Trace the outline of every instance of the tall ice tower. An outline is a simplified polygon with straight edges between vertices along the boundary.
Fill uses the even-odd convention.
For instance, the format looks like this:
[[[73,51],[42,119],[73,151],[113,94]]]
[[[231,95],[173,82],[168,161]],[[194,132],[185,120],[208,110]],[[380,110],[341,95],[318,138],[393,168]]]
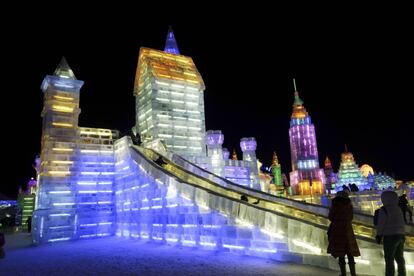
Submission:
[[[114,234],[115,204],[113,188],[115,169],[113,141],[119,137],[118,132],[114,130],[82,127],[78,126],[78,120],[80,112],[80,90],[84,82],[77,79],[63,57],[53,75],[48,75],[44,78],[41,88],[44,93],[44,103],[42,114],[43,120],[39,179],[35,210],[33,214],[33,224],[32,239],[36,243],[60,241],[94,237],[108,236]]]
[[[205,88],[202,78],[191,58],[180,54],[172,29],[170,28],[167,35],[165,50],[161,51],[147,48],[141,48],[137,67],[134,90],[134,94],[136,98],[136,124],[133,129],[134,133],[140,135],[142,142],[150,142],[158,139],[163,141],[168,149],[176,153],[187,157],[194,156],[205,156],[205,120],[203,92]]]
[[[294,99],[293,110],[291,118],[289,132],[291,153],[292,171],[290,174],[290,180],[292,188],[294,194],[299,195],[311,195],[317,193],[322,195],[325,191],[325,178],[323,170],[319,168],[319,164],[317,146],[314,126],[311,121],[311,118],[307,112],[296,88],[296,84],[294,79]]]

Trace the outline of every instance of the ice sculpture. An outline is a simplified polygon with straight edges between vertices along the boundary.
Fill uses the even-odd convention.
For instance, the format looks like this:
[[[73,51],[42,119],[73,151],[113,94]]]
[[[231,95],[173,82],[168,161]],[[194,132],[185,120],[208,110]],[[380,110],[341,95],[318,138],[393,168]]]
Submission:
[[[323,170],[319,168],[319,163],[316,139],[315,128],[311,121],[311,117],[307,112],[296,88],[296,84],[294,80],[295,96],[290,124],[289,132],[291,153],[292,171],[290,174],[290,184],[294,194],[300,195],[325,194],[325,176]]]
[[[324,172],[326,179],[326,190],[329,192],[327,193],[331,193],[331,190],[333,190],[337,181],[336,178],[336,174],[334,173],[330,159],[327,156],[324,163],[325,164],[324,168]]]
[[[342,190],[344,185],[349,188],[349,184],[355,184],[358,188],[360,190],[370,189],[372,187],[368,183],[367,179],[363,177],[360,170],[355,162],[353,154],[347,150],[345,146],[345,152],[341,154],[341,161],[339,170],[338,175],[338,181],[335,187],[336,191]]]
[[[49,242],[82,238],[113,235],[115,218],[113,185],[114,179],[114,162],[113,141],[118,138],[118,132],[106,129],[84,128],[78,127],[79,107],[79,96],[83,81],[78,80],[63,57],[53,76],[47,75],[42,84],[44,96],[42,140],[41,163],[39,174],[39,184],[36,203],[36,210],[33,216],[33,237],[35,242]]]
[[[141,135],[144,145],[155,150],[134,146],[129,136],[119,139],[117,130],[78,127],[79,105],[79,95],[83,82],[77,79],[64,58],[53,76],[46,76],[42,86],[44,96],[42,147],[36,210],[34,214],[33,238],[36,243],[50,242],[116,235],[125,237],[207,249],[226,250],[244,254],[330,267],[336,267],[334,259],[323,253],[326,246],[327,208],[283,198],[277,198],[261,191],[257,181],[256,142],[254,138],[241,138],[240,145],[244,159],[239,161],[236,154],[229,160],[229,151],[222,148],[224,136],[219,130],[205,133],[204,124],[203,82],[190,58],[176,54],[141,48],[135,88],[137,107],[137,123],[133,132]],[[300,99],[296,92],[290,131],[294,172],[297,178],[294,182],[297,191],[305,195],[308,187],[319,188],[323,186],[323,174],[318,175],[319,170],[314,129]],[[360,243],[362,259],[357,259],[358,271],[381,274],[382,262],[381,247],[373,243],[374,231],[369,217],[355,214],[354,229]],[[414,236],[407,235],[407,247],[414,248]],[[288,187],[286,177],[282,174],[282,180]],[[278,179],[280,183],[280,173],[276,171]]]
[[[209,130],[206,134],[207,155],[211,161],[211,166],[210,171],[220,176],[224,176],[224,157],[223,152],[222,145],[224,141],[224,136],[221,132],[220,130]]]
[[[396,187],[396,181],[392,177],[385,174],[379,173],[377,174],[375,174],[374,177],[375,186],[379,189],[384,190],[382,189],[387,189]]]
[[[169,26],[164,52],[180,55],[180,54],[176,40],[171,26]]]
[[[274,194],[278,196],[284,196],[285,194],[285,188],[282,181],[281,166],[278,161],[278,159],[275,151],[273,154],[271,167],[270,167],[273,178],[272,189]]]
[[[204,100],[203,95],[204,83],[191,58],[175,53],[165,52],[141,47],[135,81],[134,94],[136,98],[136,124],[134,128],[134,133],[139,133],[143,142],[161,139],[165,142],[167,149],[183,156],[205,156],[205,148],[204,144],[205,130]]]

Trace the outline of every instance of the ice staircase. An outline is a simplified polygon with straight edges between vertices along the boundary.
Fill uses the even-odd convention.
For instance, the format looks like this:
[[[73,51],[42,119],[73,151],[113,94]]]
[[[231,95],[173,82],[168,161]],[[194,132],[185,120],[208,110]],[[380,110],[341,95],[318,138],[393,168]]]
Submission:
[[[196,247],[206,249],[231,251],[236,253],[337,269],[336,260],[326,254],[327,240],[326,230],[328,225],[326,208],[301,203],[286,199],[278,198],[231,183],[192,164],[178,156],[171,155],[164,159],[167,164],[160,166],[154,162],[159,156],[156,152],[134,146],[126,136],[116,142],[115,147],[116,168],[119,173],[115,180],[116,198],[116,235],[129,238],[136,238],[175,245]],[[372,227],[363,222],[363,217],[354,226],[362,256],[356,260],[359,273],[370,275],[382,275],[384,270],[382,247],[374,243]],[[405,253],[408,273],[414,271],[414,252],[409,248]],[[408,236],[408,247],[412,246],[412,237]],[[241,200],[241,195],[245,195],[248,201]]]

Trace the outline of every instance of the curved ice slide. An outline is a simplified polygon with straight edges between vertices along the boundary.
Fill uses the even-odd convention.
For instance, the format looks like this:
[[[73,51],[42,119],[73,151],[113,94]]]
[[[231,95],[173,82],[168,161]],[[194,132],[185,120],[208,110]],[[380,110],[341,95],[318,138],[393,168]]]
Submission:
[[[128,137],[124,137],[115,144],[116,167],[118,172],[115,185],[117,218],[116,227],[118,236],[163,242],[171,244],[218,250],[228,250],[242,254],[258,256],[286,261],[291,261],[336,269],[337,261],[326,254],[327,242],[326,232],[329,222],[327,218],[328,208],[277,197],[238,185],[212,174],[176,155],[170,154],[164,157],[165,164],[161,166],[154,162],[159,156],[155,151],[134,146]],[[374,240],[375,232],[370,215],[354,214],[354,230],[358,240],[362,256],[356,259],[359,273],[371,275],[383,274],[384,265],[382,251],[382,246],[376,244]],[[407,271],[414,270],[414,238],[412,229],[407,228],[406,254]],[[243,194],[247,197],[247,201],[241,199]]]

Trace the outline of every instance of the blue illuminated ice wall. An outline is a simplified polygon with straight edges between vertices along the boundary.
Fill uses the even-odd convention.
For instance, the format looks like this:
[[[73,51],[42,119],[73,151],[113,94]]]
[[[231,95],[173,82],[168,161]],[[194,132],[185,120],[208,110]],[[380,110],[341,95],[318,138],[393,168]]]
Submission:
[[[275,254],[278,250],[287,251],[287,244],[282,242],[283,237],[275,227],[274,232],[257,227],[240,218],[247,215],[247,204],[214,195],[171,176],[138,151],[130,149],[131,141],[127,136],[115,142],[116,170],[124,172],[116,176],[116,205],[117,211],[116,222],[117,226],[116,235],[123,237],[162,242],[170,244],[221,250],[229,250],[250,255],[272,255],[276,258],[281,256]]]

